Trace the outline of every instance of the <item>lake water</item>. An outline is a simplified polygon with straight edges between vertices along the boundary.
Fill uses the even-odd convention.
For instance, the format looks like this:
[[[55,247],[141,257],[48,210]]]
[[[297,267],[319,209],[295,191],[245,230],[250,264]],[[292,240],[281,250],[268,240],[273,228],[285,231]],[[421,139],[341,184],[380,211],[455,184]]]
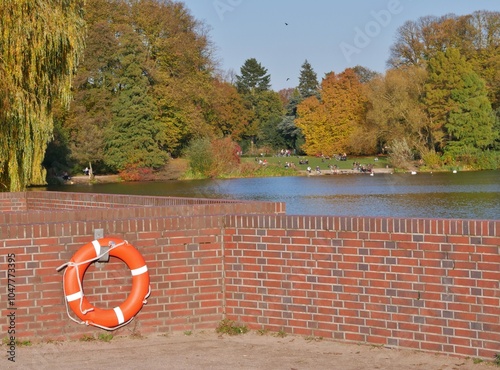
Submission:
[[[84,192],[141,195],[208,198],[273,201],[286,202],[288,214],[318,215],[369,216],[480,219],[498,219],[500,212],[500,171],[482,171],[478,172],[439,173],[399,174],[376,174],[372,176],[361,174],[263,178],[228,179],[224,180],[201,180],[154,182],[129,182],[110,184],[52,186],[35,190]]]

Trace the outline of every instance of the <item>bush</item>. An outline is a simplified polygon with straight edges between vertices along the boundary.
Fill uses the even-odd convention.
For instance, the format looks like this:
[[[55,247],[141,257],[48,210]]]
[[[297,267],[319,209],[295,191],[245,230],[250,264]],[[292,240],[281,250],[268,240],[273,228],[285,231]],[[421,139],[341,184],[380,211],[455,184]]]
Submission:
[[[211,153],[211,146],[209,138],[200,138],[192,140],[187,150],[187,157],[189,165],[191,171],[195,176],[198,174],[203,176],[207,176],[212,166],[213,159]]]
[[[242,149],[228,137],[226,138],[214,140],[211,144],[212,165],[208,174],[210,178],[217,177],[231,172],[238,168],[240,161],[239,153]]]
[[[422,159],[426,168],[431,169],[437,170],[441,168],[443,164],[440,155],[433,150],[430,150],[423,153],[422,154]]]
[[[500,169],[500,152],[496,151],[484,151],[477,157],[475,169],[480,170],[493,170]]]
[[[239,172],[242,178],[243,177],[247,177],[252,176],[254,175],[256,171],[258,171],[261,166],[256,162],[244,162],[240,164],[239,168]]]
[[[494,170],[500,168],[500,152],[487,150],[485,151],[472,147],[461,147],[446,151],[442,158],[445,165],[457,167],[458,166],[470,170]]]
[[[390,164],[395,168],[410,169],[413,165],[414,158],[414,154],[412,150],[409,146],[405,138],[401,140],[393,140],[389,146],[389,154],[388,159]]]
[[[230,173],[238,168],[240,161],[239,153],[241,149],[238,145],[229,138],[216,139],[211,141],[207,138],[200,138],[192,141],[189,146],[186,153],[190,168],[191,175],[195,178],[200,176],[213,178],[222,176],[226,174]]]
[[[149,181],[154,179],[153,169],[150,168],[140,167],[136,165],[130,165],[132,166],[128,166],[123,170],[118,173],[120,177],[123,181]]]

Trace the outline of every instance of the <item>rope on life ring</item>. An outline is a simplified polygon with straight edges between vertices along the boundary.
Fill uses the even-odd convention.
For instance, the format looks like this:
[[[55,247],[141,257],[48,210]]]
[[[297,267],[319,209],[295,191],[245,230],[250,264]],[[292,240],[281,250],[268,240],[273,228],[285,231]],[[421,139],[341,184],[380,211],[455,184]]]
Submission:
[[[66,267],[63,277],[63,287],[65,298],[67,314],[72,320],[80,324],[92,325],[107,330],[115,330],[129,323],[147,302],[146,298],[150,295],[150,280],[147,266],[144,259],[137,249],[124,240],[113,238],[102,238],[91,242],[80,248],[73,256],[70,261],[57,268],[57,272]],[[84,295],[82,283],[85,273],[89,265],[107,254],[116,257],[126,263],[132,274],[132,288],[130,294],[123,303],[112,309],[101,309],[93,306]],[[81,323],[70,315],[68,306],[81,321]]]

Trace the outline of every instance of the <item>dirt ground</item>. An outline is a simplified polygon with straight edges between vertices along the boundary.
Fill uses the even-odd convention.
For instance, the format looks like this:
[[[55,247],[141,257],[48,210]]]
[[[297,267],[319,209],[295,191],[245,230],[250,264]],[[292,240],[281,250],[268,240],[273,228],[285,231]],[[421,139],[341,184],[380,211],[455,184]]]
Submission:
[[[168,165],[160,172],[154,174],[154,178],[149,180],[159,181],[174,180],[179,179],[188,168],[188,162],[183,159],[170,159]],[[119,175],[95,175],[93,182],[96,183],[113,183],[122,181]],[[90,181],[89,177],[82,174],[76,174],[73,176],[71,176],[71,180],[63,183],[67,185],[76,184],[80,184],[89,183]]]
[[[6,358],[6,345],[0,346],[1,352],[0,369],[48,369],[52,370],[65,369],[146,369],[150,370],[163,369],[205,369],[230,370],[253,369],[287,370],[330,369],[353,370],[363,369],[400,370],[470,370],[497,369],[493,364],[484,362],[475,364],[473,360],[442,355],[438,355],[409,350],[399,350],[373,346],[341,343],[332,341],[293,336],[277,337],[270,334],[260,336],[256,331],[236,336],[218,335],[213,330],[191,333],[178,333],[167,335],[153,335],[141,338],[122,337],[113,339],[109,342],[95,341],[88,342],[72,341],[39,344],[17,347],[15,352],[15,364]]]

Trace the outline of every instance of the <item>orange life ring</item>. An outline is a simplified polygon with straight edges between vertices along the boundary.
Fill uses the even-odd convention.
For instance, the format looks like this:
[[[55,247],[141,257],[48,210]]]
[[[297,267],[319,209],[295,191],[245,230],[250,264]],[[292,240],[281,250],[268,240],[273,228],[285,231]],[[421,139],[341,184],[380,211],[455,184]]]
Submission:
[[[101,238],[85,245],[74,254],[67,266],[63,279],[63,288],[67,303],[74,313],[87,325],[92,325],[112,330],[127,323],[141,310],[150,292],[150,280],[147,266],[143,257],[135,248],[126,241],[114,238]],[[97,260],[102,253],[101,248],[110,246],[109,255],[123,260],[131,271],[132,275],[132,289],[126,300],[120,305],[112,309],[101,309],[93,306],[84,295],[82,284],[85,273],[90,264]]]

